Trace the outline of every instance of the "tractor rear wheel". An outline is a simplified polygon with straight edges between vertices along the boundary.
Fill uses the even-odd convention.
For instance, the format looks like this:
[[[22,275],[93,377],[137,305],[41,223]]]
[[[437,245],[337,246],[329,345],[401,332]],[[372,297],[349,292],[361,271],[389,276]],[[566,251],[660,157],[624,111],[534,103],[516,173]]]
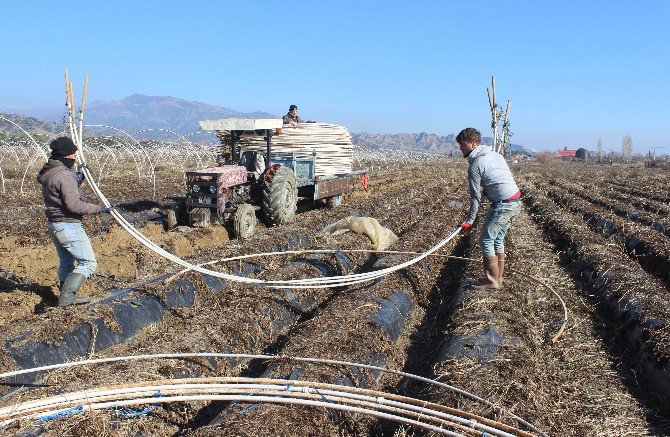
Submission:
[[[269,225],[274,225],[290,223],[294,221],[297,204],[297,192],[295,176],[292,169],[285,167],[277,167],[266,176],[263,187],[263,195],[262,208],[265,219]]]
[[[252,237],[255,232],[256,224],[257,223],[254,206],[244,203],[238,206],[233,219],[233,229],[235,237],[241,239],[247,239]]]

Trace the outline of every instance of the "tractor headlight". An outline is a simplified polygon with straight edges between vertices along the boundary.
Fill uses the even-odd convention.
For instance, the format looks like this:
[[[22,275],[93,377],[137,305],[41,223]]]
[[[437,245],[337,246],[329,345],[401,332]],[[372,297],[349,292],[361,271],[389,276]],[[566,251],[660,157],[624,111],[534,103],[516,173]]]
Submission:
[[[192,187],[193,192],[195,193],[199,193],[200,191],[200,186],[196,184],[195,183]]]
[[[215,185],[211,185],[209,188],[209,190],[211,194],[215,194],[217,190],[217,187]]]

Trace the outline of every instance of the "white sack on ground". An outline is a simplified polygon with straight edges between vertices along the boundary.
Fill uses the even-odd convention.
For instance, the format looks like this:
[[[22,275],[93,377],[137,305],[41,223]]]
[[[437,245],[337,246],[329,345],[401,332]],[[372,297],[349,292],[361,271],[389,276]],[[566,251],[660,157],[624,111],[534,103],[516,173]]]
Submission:
[[[317,237],[332,236],[338,235],[345,232],[352,231],[358,234],[364,234],[368,236],[377,250],[385,250],[399,239],[391,230],[380,225],[376,219],[371,217],[355,217],[351,216],[327,226],[317,234]]]

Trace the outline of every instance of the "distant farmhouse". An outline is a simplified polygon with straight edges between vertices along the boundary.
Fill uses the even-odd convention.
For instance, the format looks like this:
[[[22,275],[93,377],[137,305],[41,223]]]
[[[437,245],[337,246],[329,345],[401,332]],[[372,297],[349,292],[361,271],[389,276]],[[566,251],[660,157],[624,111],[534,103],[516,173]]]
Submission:
[[[561,158],[576,157],[577,150],[568,150],[567,147],[565,148],[561,150],[557,150],[557,152],[556,156]]]

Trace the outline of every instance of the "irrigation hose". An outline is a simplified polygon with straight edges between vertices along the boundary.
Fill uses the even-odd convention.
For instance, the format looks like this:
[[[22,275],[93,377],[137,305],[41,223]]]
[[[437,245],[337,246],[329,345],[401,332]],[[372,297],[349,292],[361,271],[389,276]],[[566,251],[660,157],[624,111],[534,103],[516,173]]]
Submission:
[[[567,306],[565,302],[558,292],[556,292],[553,288],[543,281],[529,274],[520,272],[514,269],[508,269],[513,273],[525,276],[535,281],[545,287],[553,293],[559,301],[562,306],[563,312],[563,319],[560,328],[552,338],[550,343],[555,344],[563,334],[568,322],[568,315]]]
[[[131,395],[136,397],[152,395],[159,391],[163,397],[173,394],[222,394],[234,394],[261,391],[266,394],[268,390],[301,392],[312,396],[317,395],[337,396],[357,400],[370,401],[393,408],[400,407],[407,411],[445,419],[488,432],[502,431],[529,434],[505,424],[457,409],[390,393],[353,387],[309,381],[262,378],[218,377],[214,378],[197,378],[140,382],[130,385],[120,385],[92,390],[84,390],[20,404],[18,409],[12,407],[0,410],[0,414],[23,415],[37,413],[43,414],[45,406],[52,408],[64,408],[82,402],[95,402],[122,399],[128,399]]]
[[[153,404],[173,402],[202,401],[234,401],[252,403],[265,403],[293,405],[312,407],[321,407],[353,413],[365,414],[397,422],[404,423],[443,434],[455,436],[461,435],[436,426],[397,415],[387,413],[370,408],[340,404],[331,400],[320,400],[300,399],[289,393],[279,393],[274,396],[262,396],[253,393],[246,395],[192,395],[148,397],[132,400],[125,400],[95,403],[88,403],[80,406],[80,411],[90,411],[102,409],[148,404]],[[60,413],[67,413],[68,409],[49,412],[53,415]],[[13,418],[6,424],[12,424]],[[445,426],[449,423],[445,421]]]
[[[445,383],[405,372],[367,364],[320,358],[300,357],[260,354],[212,353],[204,352],[200,353],[171,353],[136,355],[82,360],[7,372],[0,374],[0,380],[15,376],[60,369],[77,367],[95,364],[156,359],[214,358],[231,358],[273,360],[278,361],[282,360],[305,363],[346,366],[382,372],[395,375],[433,385],[456,393],[468,399],[481,404],[491,409],[500,415],[507,415],[525,428],[540,435],[546,436],[531,424],[491,402],[471,393]]]
[[[294,396],[316,399],[321,398],[330,402],[336,401],[325,397],[337,396],[342,403],[354,401],[370,402],[378,408],[385,409],[390,412],[407,414],[433,421],[445,420],[497,435],[510,435],[507,431],[523,435],[530,435],[507,425],[456,409],[397,395],[366,389],[307,381],[270,379],[240,378],[200,378],[173,380],[163,380],[155,382],[141,382],[136,384],[76,392],[59,395],[36,401],[26,402],[0,410],[0,416],[15,417],[33,417],[38,414],[42,416],[58,413],[80,403],[95,404],[112,400],[125,400],[155,395],[159,391],[163,398],[171,395],[214,394],[246,394],[262,392],[267,395],[267,391],[274,390],[273,396],[281,395],[291,391]],[[141,400],[136,403],[146,403]]]
[[[197,265],[201,266],[259,257],[293,255],[299,255],[307,253],[336,253],[340,252],[357,253],[374,253],[389,254],[412,255],[420,255],[420,252],[406,251],[398,251],[384,250],[384,251],[360,249],[307,249],[307,250],[257,253],[255,254],[241,255],[207,262]],[[563,334],[568,322],[568,315],[567,306],[565,302],[558,292],[545,282],[527,273],[514,269],[509,268],[508,271],[520,276],[527,277],[548,289],[551,293],[555,295],[562,307],[563,313],[563,317],[561,325],[556,333],[552,336],[551,343],[555,344]],[[436,257],[474,262],[479,262],[482,260],[472,258],[433,253],[428,256]],[[179,276],[191,270],[187,268],[180,271],[165,279],[164,282],[168,284],[175,280]]]
[[[0,409],[0,416],[12,420],[20,418],[42,418],[56,416],[74,407],[90,410],[151,403],[174,402],[180,400],[240,400],[257,403],[261,402],[276,403],[278,398],[325,401],[327,408],[335,404],[343,406],[357,406],[372,411],[381,411],[391,414],[390,419],[396,421],[401,417],[413,418],[417,426],[424,428],[427,421],[439,425],[466,431],[475,431],[506,437],[517,435],[528,437],[533,435],[499,422],[459,410],[424,401],[374,390],[308,381],[263,378],[259,379],[252,378],[220,377],[153,381],[147,381],[123,386],[105,387],[64,394]]]

